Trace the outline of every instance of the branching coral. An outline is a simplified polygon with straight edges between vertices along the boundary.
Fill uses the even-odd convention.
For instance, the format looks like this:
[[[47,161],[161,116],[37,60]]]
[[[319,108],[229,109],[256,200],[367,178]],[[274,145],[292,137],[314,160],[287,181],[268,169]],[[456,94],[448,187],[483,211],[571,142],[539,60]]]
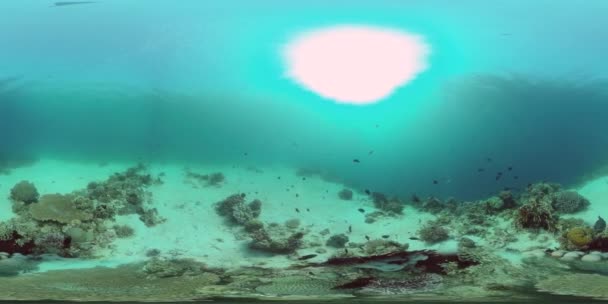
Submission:
[[[234,194],[221,201],[216,204],[216,212],[220,215],[226,217],[231,223],[240,225],[244,225],[250,221],[258,217],[261,211],[261,203],[259,200],[255,200],[248,204],[245,204],[245,194]]]

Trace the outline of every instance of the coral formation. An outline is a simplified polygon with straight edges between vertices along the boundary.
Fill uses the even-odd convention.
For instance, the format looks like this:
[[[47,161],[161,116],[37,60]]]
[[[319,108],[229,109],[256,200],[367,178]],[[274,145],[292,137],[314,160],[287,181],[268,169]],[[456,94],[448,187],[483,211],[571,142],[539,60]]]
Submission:
[[[587,246],[593,239],[593,232],[590,228],[586,227],[576,227],[569,230],[566,234],[567,243],[579,248],[583,248]]]
[[[39,197],[39,193],[33,183],[24,180],[18,183],[11,189],[10,194],[10,198],[15,202],[22,202],[26,204],[29,204],[37,202]]]
[[[558,216],[554,214],[550,205],[543,201],[533,199],[519,208],[516,214],[516,225],[521,228],[527,229],[540,230],[555,231],[557,230],[556,226],[558,221]]]
[[[234,194],[215,204],[216,211],[218,214],[228,219],[231,224],[244,225],[248,222],[258,217],[261,211],[261,201],[255,200],[245,205],[245,193],[240,194]]]
[[[186,177],[193,180],[198,182],[204,186],[208,187],[209,186],[219,186],[225,181],[225,177],[223,173],[219,172],[215,172],[210,174],[202,174],[189,171],[186,171]]]
[[[333,235],[326,241],[326,246],[337,248],[344,248],[349,239],[345,234],[335,234],[337,235]]]
[[[145,263],[142,269],[148,279],[188,276],[197,276],[207,271],[207,268],[205,264],[193,259],[166,259],[155,257],[153,257]]]
[[[90,257],[99,249],[108,247],[115,238],[129,233],[128,229],[115,229],[110,226],[116,214],[139,214],[141,220],[149,226],[161,223],[164,219],[158,216],[156,209],[145,208],[146,198],[150,195],[145,191],[146,187],[162,182],[158,179],[153,179],[149,174],[145,174],[145,166],[139,166],[130,168],[123,172],[114,174],[104,182],[90,182],[86,189],[79,190],[66,194],[43,194],[38,200],[27,204],[21,201],[13,201],[13,209],[18,216],[0,224],[0,251],[5,251],[10,253],[33,254],[55,254],[65,257]]]
[[[555,211],[563,214],[570,213],[575,213],[583,210],[589,206],[589,201],[578,193],[574,191],[560,191],[553,194],[552,206],[555,210]]]
[[[48,194],[41,196],[39,202],[31,205],[30,208],[30,213],[33,219],[40,221],[53,221],[65,224],[71,223],[73,221],[87,221],[93,219],[93,210],[85,207],[93,207],[91,206],[86,206],[75,204],[74,202],[76,198],[72,195],[52,194]],[[81,206],[85,208],[80,209]]]
[[[372,192],[371,194],[373,201],[375,207],[390,214],[399,215],[403,212],[404,205],[397,197],[389,198],[385,195],[381,193],[377,192]]]
[[[347,189],[343,189],[338,193],[338,197],[343,200],[352,200],[353,196],[353,192],[351,190]]]
[[[447,240],[449,236],[448,230],[443,227],[438,223],[434,221],[428,221],[423,227],[419,229],[417,233],[422,241],[430,244],[435,243],[441,242]]]

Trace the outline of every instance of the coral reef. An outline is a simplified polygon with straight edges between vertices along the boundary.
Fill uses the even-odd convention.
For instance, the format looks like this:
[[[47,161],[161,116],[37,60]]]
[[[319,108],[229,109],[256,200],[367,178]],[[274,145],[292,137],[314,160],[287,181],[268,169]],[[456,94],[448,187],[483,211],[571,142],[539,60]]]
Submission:
[[[22,201],[13,201],[13,208],[18,216],[0,224],[0,251],[27,255],[34,254],[55,254],[65,257],[92,257],[98,249],[108,247],[115,238],[129,232],[124,229],[114,229],[111,225],[116,214],[138,214],[145,225],[152,226],[165,220],[157,215],[156,209],[145,208],[145,198],[150,196],[144,189],[149,186],[162,182],[158,179],[153,179],[149,174],[145,174],[145,167],[141,166],[130,168],[123,172],[114,174],[104,182],[90,182],[86,189],[79,190],[66,194],[43,194],[37,201],[26,204]]]
[[[16,184],[10,191],[10,199],[16,202],[22,202],[26,204],[29,204],[37,202],[39,197],[39,193],[33,183],[24,180]]]
[[[517,211],[515,221],[516,225],[520,228],[538,230],[545,230],[553,232],[557,230],[558,216],[554,214],[550,205],[545,201],[541,201],[537,199],[531,199],[528,203],[520,207]]]
[[[419,229],[417,233],[422,241],[426,242],[431,244],[441,242],[449,239],[449,235],[448,230],[435,221],[429,221]]]
[[[564,214],[571,213],[575,213],[583,210],[589,206],[589,201],[585,198],[576,192],[572,191],[560,191],[553,194],[552,206],[556,212]]]
[[[353,192],[351,190],[347,189],[343,189],[338,193],[338,197],[343,200],[352,200],[353,196]]]
[[[245,205],[245,193],[241,194],[234,194],[215,204],[216,212],[220,215],[228,219],[230,223],[238,225],[244,225],[248,222],[258,217],[261,211],[261,201],[255,200]]]
[[[197,276],[207,271],[206,265],[193,259],[166,259],[154,257],[145,263],[142,269],[148,279],[188,276]]]
[[[378,192],[372,192],[371,195],[375,207],[380,210],[389,213],[387,214],[399,215],[403,213],[404,204],[400,201],[397,197],[389,198],[383,194]]]
[[[46,194],[41,197],[38,203],[32,204],[30,207],[30,214],[34,220],[41,221],[53,221],[65,224],[71,223],[73,221],[90,221],[93,217],[93,204],[76,204],[75,201],[76,197],[72,195],[52,194]]]
[[[335,234],[337,235],[333,235],[326,241],[326,246],[337,248],[344,248],[349,239],[345,234]]]
[[[202,174],[189,171],[186,171],[186,178],[192,180],[193,180],[206,187],[213,186],[221,186],[221,184],[225,182],[225,178],[224,174],[220,172],[216,172],[208,174]]]

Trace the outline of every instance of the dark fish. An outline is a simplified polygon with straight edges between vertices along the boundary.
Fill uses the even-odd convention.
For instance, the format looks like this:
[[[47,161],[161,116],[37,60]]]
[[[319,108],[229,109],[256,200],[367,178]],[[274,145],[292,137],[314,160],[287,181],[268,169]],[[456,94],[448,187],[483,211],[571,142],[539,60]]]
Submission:
[[[302,180],[306,180],[306,177],[302,177]]]
[[[514,179],[518,179],[520,177],[516,176],[513,176]]]
[[[502,176],[503,173],[501,172],[497,172],[497,175]]]
[[[344,248],[344,251],[347,255],[349,252],[347,248]]]
[[[54,6],[64,6],[71,5],[86,4],[90,4],[98,2],[96,1],[59,1],[61,2],[56,2],[55,1]]]
[[[366,189],[364,191],[367,195],[371,195],[371,194],[370,190]]]
[[[313,258],[317,256],[317,254],[308,254],[310,255],[305,255],[298,258],[298,260],[305,260]]]
[[[508,171],[512,171],[513,167],[512,169],[512,166],[510,166],[506,169],[508,169]]]
[[[277,176],[277,179],[281,179],[281,177],[279,176]]]
[[[503,190],[505,191],[509,191],[512,189],[509,187],[504,187]]]
[[[367,235],[365,235],[366,240],[369,241],[370,241],[370,237]]]
[[[305,211],[310,212],[310,209],[308,208],[305,209],[307,210]]]
[[[312,276],[316,275],[311,271],[308,272],[309,275],[314,275]]]
[[[479,168],[478,167],[477,172],[483,172],[486,170],[483,168]]]
[[[352,225],[349,225],[348,229],[349,233],[352,233]]]
[[[417,237],[409,237],[410,240],[421,240]]]
[[[486,158],[487,162],[492,162],[492,158],[488,157]]]
[[[299,197],[299,193],[298,195],[296,192],[295,197]]]
[[[495,179],[497,182],[501,177],[501,175],[497,175]]]
[[[365,213],[365,210],[361,208],[360,208],[357,210],[361,213]]]
[[[300,213],[300,210],[297,208],[295,208],[295,211],[298,213]]]
[[[360,160],[356,159],[353,159],[353,162],[356,163],[360,163]]]
[[[437,180],[433,180],[433,184],[438,184],[438,181]]]
[[[382,235],[382,238],[387,239],[391,236],[388,235]]]
[[[244,156],[247,156],[249,154],[246,152],[245,151]]]
[[[371,155],[375,152],[372,150],[370,150],[368,154],[369,155]]]

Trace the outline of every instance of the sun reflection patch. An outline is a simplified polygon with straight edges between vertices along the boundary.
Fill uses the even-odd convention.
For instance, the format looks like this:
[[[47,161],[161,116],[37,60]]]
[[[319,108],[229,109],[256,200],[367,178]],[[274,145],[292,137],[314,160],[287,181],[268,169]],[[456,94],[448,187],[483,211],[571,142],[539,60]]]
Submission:
[[[285,45],[282,51],[287,76],[301,86],[322,96],[340,103],[365,104],[377,102],[390,95],[399,87],[405,85],[428,67],[427,60],[430,49],[421,36],[398,30],[365,26],[338,26],[310,31],[297,35]]]

